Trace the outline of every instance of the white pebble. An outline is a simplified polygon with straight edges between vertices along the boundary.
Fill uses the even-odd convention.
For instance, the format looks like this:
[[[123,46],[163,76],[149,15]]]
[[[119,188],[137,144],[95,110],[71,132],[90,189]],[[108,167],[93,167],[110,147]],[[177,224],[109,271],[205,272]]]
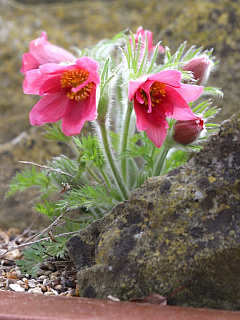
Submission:
[[[28,282],[28,286],[31,288],[35,288],[36,286],[37,281],[34,279],[30,279]]]
[[[42,288],[35,287],[37,288],[32,288],[28,290],[29,293],[38,294],[43,294],[42,290],[40,289]]]
[[[18,284],[9,284],[9,286],[13,291],[20,292],[25,292],[25,289],[23,288]]]

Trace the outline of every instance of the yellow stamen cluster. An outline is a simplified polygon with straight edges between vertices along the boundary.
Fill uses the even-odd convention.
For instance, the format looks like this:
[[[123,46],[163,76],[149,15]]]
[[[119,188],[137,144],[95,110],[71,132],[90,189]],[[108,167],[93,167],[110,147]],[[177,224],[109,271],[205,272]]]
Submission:
[[[166,85],[166,84],[156,81],[155,81],[150,88],[151,105],[153,108],[154,104],[158,103],[163,99],[161,98],[166,96],[166,92],[164,89]],[[140,89],[142,98],[143,98],[145,106],[146,105],[148,105],[148,98],[146,93],[144,90]]]
[[[78,91],[76,92],[71,91],[72,88],[76,88],[87,80],[89,76],[89,72],[85,70],[81,69],[75,69],[73,70],[69,70],[62,73],[60,82],[63,89],[65,88],[68,98],[78,101],[85,99],[88,97],[93,87],[93,83],[91,82]]]

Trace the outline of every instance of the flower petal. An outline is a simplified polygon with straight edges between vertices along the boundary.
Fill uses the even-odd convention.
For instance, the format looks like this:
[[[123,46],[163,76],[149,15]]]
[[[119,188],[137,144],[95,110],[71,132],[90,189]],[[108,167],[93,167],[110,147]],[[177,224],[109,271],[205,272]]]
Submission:
[[[47,40],[47,34],[44,32],[42,32],[40,37],[32,41],[31,42],[29,46],[29,51],[33,56],[39,63],[39,65],[42,65],[46,63],[58,63],[63,62],[72,61],[76,60],[76,57],[75,57],[69,52],[60,47],[53,45],[49,42]]]
[[[136,115],[136,125],[138,130],[143,131],[147,129],[150,124],[147,117],[147,106],[144,105],[139,103],[135,98],[134,101],[134,108]]]
[[[144,84],[147,79],[146,75],[145,77],[138,78],[140,79],[135,81],[131,81],[129,82],[128,91],[128,96],[130,101],[132,101],[134,97],[135,94],[140,87]]]
[[[65,116],[62,120],[62,130],[64,134],[68,136],[73,135],[79,134],[85,122],[94,120],[97,116],[96,101],[96,96],[95,94],[91,94],[87,99],[79,101],[77,104],[74,104],[74,108],[72,108],[72,111]],[[69,101],[69,104],[71,104],[75,101]]]
[[[41,86],[45,80],[41,76],[41,72],[40,74],[39,69],[32,69],[34,70],[27,71],[25,78],[23,82],[23,90],[25,94],[39,94],[39,90]]]
[[[202,93],[204,89],[202,86],[195,85],[183,84],[182,84],[180,88],[175,88],[176,91],[182,96],[183,96],[186,102],[190,102],[196,100]]]
[[[33,69],[37,69],[39,66],[39,62],[33,57],[31,53],[24,53],[23,55],[22,62],[22,66],[20,70],[23,74],[26,74],[26,72]]]
[[[30,121],[31,124],[40,126],[44,123],[52,123],[57,121],[64,117],[67,113],[71,111],[71,108],[69,108],[68,103],[69,99],[62,93],[55,93],[53,94],[48,94],[45,96],[34,106],[29,115]]]
[[[62,88],[61,87],[61,82],[60,84],[61,76],[59,75],[54,75],[45,81],[42,85],[39,90],[39,95],[42,96],[47,93],[55,93],[60,92]]]
[[[198,118],[196,117],[187,103],[179,93],[174,89],[170,87],[167,86],[165,87],[166,95],[159,104],[155,105],[156,111],[157,113],[159,108],[161,112],[162,107],[165,111],[165,115],[168,117],[179,120],[189,120]]]
[[[167,84],[168,85],[175,87],[180,87],[181,85],[181,78],[182,74],[180,71],[174,70],[165,70],[161,71],[148,77],[148,80],[152,80]]]
[[[145,131],[150,140],[156,145],[156,147],[160,148],[166,137],[167,133],[167,127],[168,129],[167,121],[164,121],[159,124],[157,124],[151,123],[151,124]]]

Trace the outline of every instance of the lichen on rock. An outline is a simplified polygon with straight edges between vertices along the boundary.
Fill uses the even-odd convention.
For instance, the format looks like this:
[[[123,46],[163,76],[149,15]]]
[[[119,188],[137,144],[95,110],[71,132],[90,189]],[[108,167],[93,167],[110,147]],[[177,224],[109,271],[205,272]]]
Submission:
[[[240,280],[239,276],[240,266],[240,112],[221,125],[219,132],[211,137],[200,152],[193,157],[187,164],[183,165],[163,176],[148,179],[139,189],[132,193],[128,201],[117,205],[109,214],[102,219],[95,222],[89,227],[68,241],[68,249],[73,261],[78,267],[78,279],[81,297],[106,298],[109,294],[124,300],[146,296],[152,293],[156,293],[167,296],[180,287],[189,284],[186,288],[175,295],[169,300],[169,304],[240,310]]]

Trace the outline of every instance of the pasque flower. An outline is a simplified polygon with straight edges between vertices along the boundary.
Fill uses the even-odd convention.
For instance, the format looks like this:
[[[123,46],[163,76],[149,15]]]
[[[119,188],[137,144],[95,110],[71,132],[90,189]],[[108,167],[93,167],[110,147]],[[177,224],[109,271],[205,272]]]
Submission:
[[[88,57],[84,57],[77,60],[72,65],[64,65],[52,63],[45,64],[36,69],[27,72],[25,78],[23,86],[24,93],[29,94],[36,94],[43,96],[32,109],[29,116],[31,124],[39,126],[45,123],[52,123],[62,119],[62,130],[64,134],[68,136],[77,134],[80,132],[85,121],[91,121],[97,118],[96,94],[97,88],[100,82],[100,77],[98,73],[98,63],[94,60]]]
[[[60,47],[53,45],[47,41],[47,36],[46,32],[42,32],[40,37],[30,42],[29,47],[29,51],[23,55],[21,72],[25,75],[28,70],[37,69],[41,65],[48,63],[59,63],[68,61],[73,62],[77,58],[69,52]]]
[[[137,123],[136,123],[138,130],[145,131],[150,140],[158,147],[160,147],[165,139],[167,134],[168,123],[166,117],[168,117],[179,120],[193,120],[197,118],[187,103],[193,101],[199,97],[203,91],[203,87],[195,85],[183,84],[181,82],[182,73],[176,70],[164,70],[155,74],[142,76],[137,81],[130,81],[128,93],[130,101],[134,99],[134,107],[137,119]]]
[[[140,26],[137,30],[136,34],[134,34],[135,41],[136,45],[138,44],[140,35],[141,35],[141,44],[144,49],[145,47],[145,36],[147,39],[148,45],[148,49],[149,53],[151,53],[155,50],[156,46],[153,46],[153,39],[152,32],[148,30],[145,30]],[[160,53],[161,52],[164,52],[164,47],[159,45],[158,49]]]
[[[199,116],[198,118],[191,120],[184,120],[186,121],[180,120],[176,121],[173,128],[174,129],[173,138],[174,140],[180,144],[185,145],[192,143],[192,142],[198,138],[200,134],[204,129],[204,121]]]
[[[200,85],[204,84],[207,80],[211,70],[214,64],[212,60],[207,56],[206,55],[202,55],[198,57],[196,57],[194,58],[185,64],[183,66],[183,70],[186,71],[191,71],[193,74],[194,79],[196,80],[196,84]]]

